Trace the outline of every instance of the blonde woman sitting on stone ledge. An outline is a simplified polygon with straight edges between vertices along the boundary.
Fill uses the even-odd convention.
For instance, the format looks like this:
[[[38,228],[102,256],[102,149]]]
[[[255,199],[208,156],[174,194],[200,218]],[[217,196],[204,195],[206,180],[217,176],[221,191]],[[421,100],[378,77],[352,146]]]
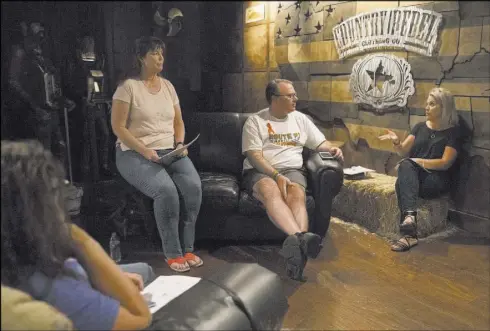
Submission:
[[[407,138],[402,142],[394,132],[388,130],[387,134],[380,136],[381,140],[391,140],[397,153],[405,158],[399,163],[397,180],[395,187],[401,216],[400,221],[400,228],[401,238],[390,246],[393,251],[407,251],[418,243],[417,234],[417,215],[416,206],[417,198],[432,199],[439,197],[449,191],[451,182],[450,171],[460,151],[460,129],[454,99],[451,93],[443,88],[433,88],[429,94],[425,107],[426,121],[416,124]]]

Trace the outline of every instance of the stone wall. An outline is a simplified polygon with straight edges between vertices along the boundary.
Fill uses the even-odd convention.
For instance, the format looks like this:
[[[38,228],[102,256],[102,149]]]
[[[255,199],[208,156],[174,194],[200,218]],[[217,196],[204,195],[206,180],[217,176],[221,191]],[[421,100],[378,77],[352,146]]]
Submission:
[[[273,2],[229,2],[218,6],[222,31],[219,40],[223,45],[216,45],[224,54],[216,70],[206,77],[215,76],[207,82],[214,87],[214,94],[222,92],[213,107],[222,111],[243,112],[255,112],[267,106],[264,94],[264,88],[268,80],[278,77],[285,78],[293,81],[299,97],[297,108],[313,117],[316,123],[331,140],[342,141],[347,165],[358,164],[392,175],[396,175],[394,168],[399,159],[389,142],[378,141],[377,137],[388,129],[394,130],[401,136],[406,136],[413,125],[424,120],[424,106],[429,90],[436,85],[448,88],[455,95],[458,112],[472,133],[472,139],[467,145],[459,182],[454,192],[457,207],[451,216],[465,228],[474,232],[488,235],[490,231],[490,125],[490,7],[487,2],[473,1],[399,1],[367,2],[345,1],[314,1],[290,2],[277,1]],[[390,8],[412,5],[442,13],[443,23],[439,34],[440,48],[434,57],[428,57],[405,51],[383,51],[405,59],[410,63],[415,84],[415,94],[409,98],[407,106],[401,112],[379,115],[360,109],[353,101],[349,88],[349,79],[353,64],[366,54],[339,59],[333,40],[332,27],[351,16],[381,8]],[[248,6],[265,5],[265,19],[245,25],[245,13]],[[287,17],[284,10],[290,6],[299,6],[293,16]],[[285,37],[296,28],[302,28],[297,36]],[[321,25],[319,33],[308,34],[315,30],[317,23]],[[283,38],[277,38],[280,27]]]

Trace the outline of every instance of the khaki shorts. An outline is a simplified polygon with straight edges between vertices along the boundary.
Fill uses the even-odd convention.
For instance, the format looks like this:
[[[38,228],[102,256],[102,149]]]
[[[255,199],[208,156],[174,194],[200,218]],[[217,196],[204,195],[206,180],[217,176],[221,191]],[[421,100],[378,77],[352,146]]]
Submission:
[[[243,172],[242,186],[251,196],[253,193],[253,188],[255,184],[259,181],[264,178],[271,178],[268,176],[260,172],[255,169],[248,169]],[[307,184],[307,175],[306,170],[302,168],[303,169],[286,169],[278,170],[280,174],[286,177],[294,183],[298,184],[306,190]]]

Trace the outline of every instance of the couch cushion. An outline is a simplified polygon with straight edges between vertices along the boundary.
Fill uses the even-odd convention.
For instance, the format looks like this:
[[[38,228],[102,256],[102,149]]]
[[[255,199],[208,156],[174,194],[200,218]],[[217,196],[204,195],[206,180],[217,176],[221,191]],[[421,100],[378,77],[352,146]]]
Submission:
[[[240,191],[240,196],[238,204],[239,213],[250,216],[263,216],[265,213],[265,208],[261,202],[244,190]],[[307,195],[306,199],[306,203],[308,214],[312,214],[314,210],[315,203],[313,198],[311,195]]]
[[[191,153],[191,158],[196,164],[201,171],[207,171],[227,173],[239,176],[242,170],[244,157],[241,152],[241,114],[235,113],[226,113],[221,112],[217,113],[195,113],[190,121],[189,127],[194,127],[198,124],[199,131],[197,132],[192,132],[192,138],[199,132],[201,134]]]
[[[202,188],[202,208],[207,208],[218,209],[224,211],[233,209],[236,210],[238,206],[239,188],[238,181],[235,176],[221,173],[209,172],[200,172],[199,174],[201,178]]]

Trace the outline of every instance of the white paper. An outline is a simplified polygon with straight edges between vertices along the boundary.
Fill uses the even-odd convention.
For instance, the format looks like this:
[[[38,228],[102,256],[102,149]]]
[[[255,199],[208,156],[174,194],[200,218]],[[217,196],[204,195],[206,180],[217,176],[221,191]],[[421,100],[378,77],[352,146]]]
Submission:
[[[150,312],[153,314],[170,302],[172,300],[191,288],[202,279],[198,277],[184,276],[159,276],[141,292],[143,295],[147,293],[151,293],[151,300],[156,304],[150,308]]]
[[[199,138],[200,134],[198,134],[192,141],[166,154],[161,157],[160,158],[158,162],[163,164],[170,163],[171,159],[175,156],[176,156],[180,155],[183,151],[185,149],[192,144]]]
[[[362,167],[363,166],[352,166],[352,167],[344,169],[344,174],[349,175],[354,175],[371,172],[374,172],[375,170],[370,169]]]

